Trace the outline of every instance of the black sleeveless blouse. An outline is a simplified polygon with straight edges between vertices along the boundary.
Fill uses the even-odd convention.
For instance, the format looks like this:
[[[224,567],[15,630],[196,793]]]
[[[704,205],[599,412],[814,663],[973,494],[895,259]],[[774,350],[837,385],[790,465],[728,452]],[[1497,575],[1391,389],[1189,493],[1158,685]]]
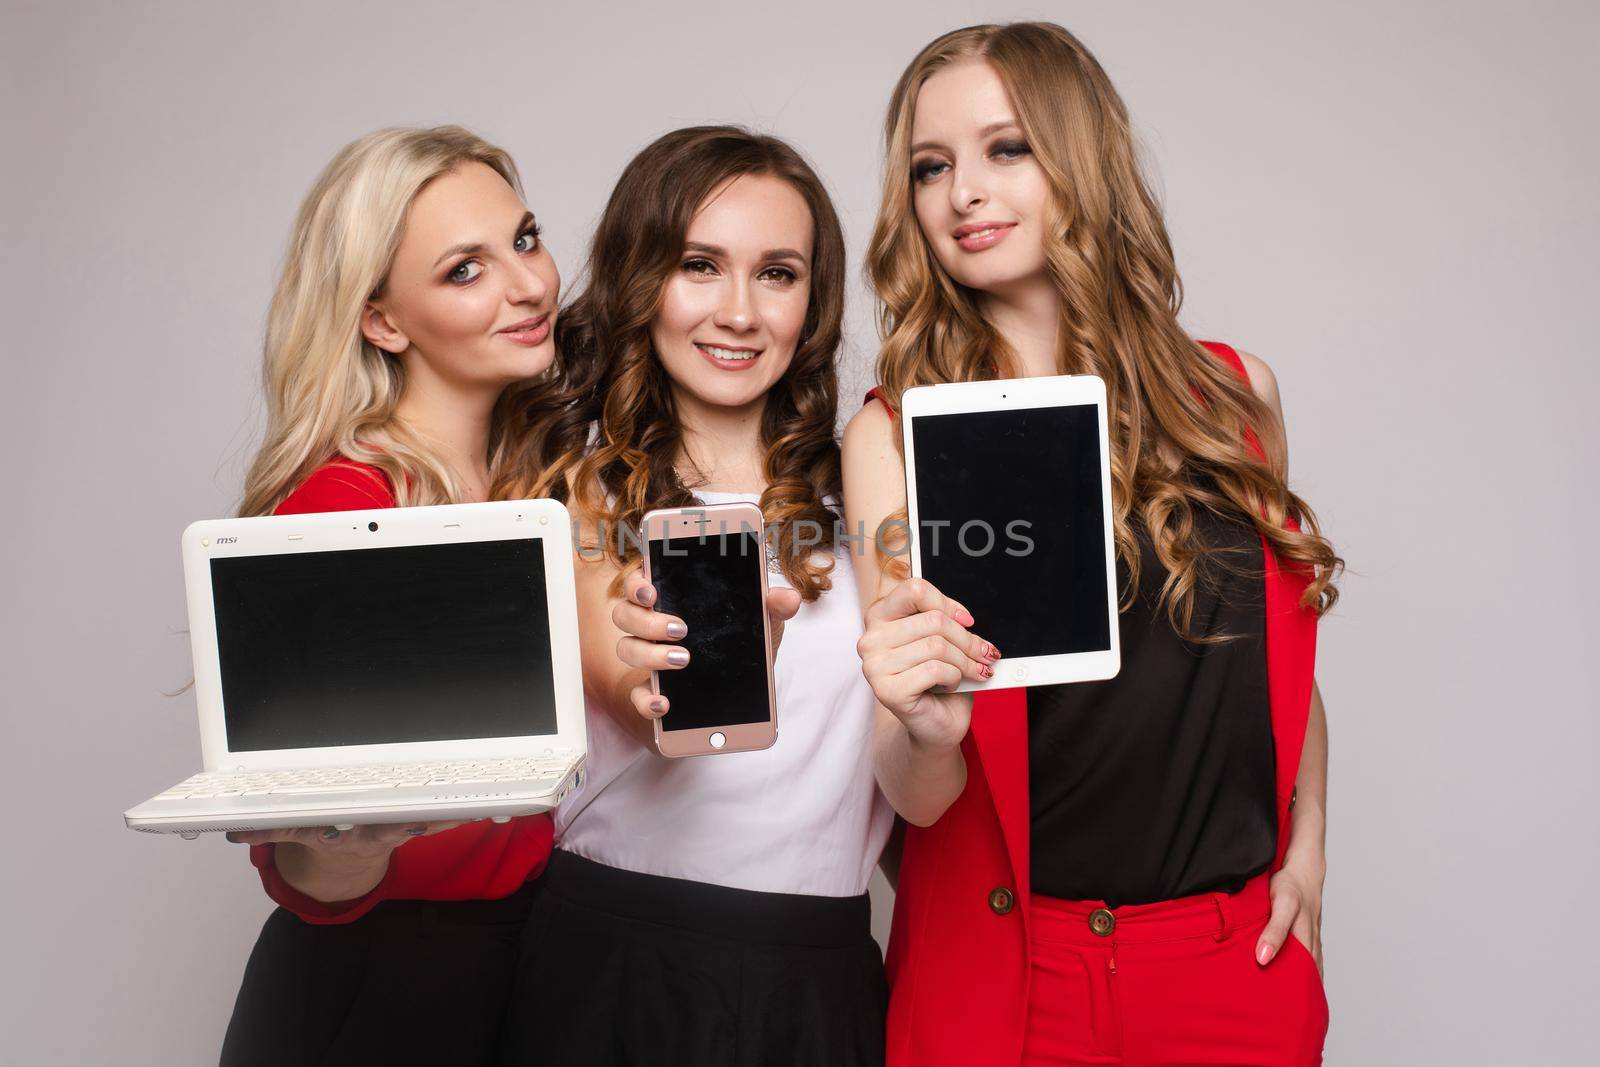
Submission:
[[[1102,900],[1113,906],[1161,901],[1212,891],[1234,892],[1271,865],[1277,840],[1274,786],[1275,761],[1266,674],[1263,553],[1259,534],[1244,521],[1197,510],[1196,535],[1212,551],[1201,556],[1191,632],[1234,635],[1227,643],[1191,644],[1180,638],[1158,600],[1165,573],[1143,528],[1136,529],[1142,558],[1139,587],[1132,607],[1120,615],[1121,670],[1113,680],[1035,688],[1028,694],[1032,888],[1035,893],[1071,900]],[[1120,588],[1127,589],[1128,568],[1118,561]]]

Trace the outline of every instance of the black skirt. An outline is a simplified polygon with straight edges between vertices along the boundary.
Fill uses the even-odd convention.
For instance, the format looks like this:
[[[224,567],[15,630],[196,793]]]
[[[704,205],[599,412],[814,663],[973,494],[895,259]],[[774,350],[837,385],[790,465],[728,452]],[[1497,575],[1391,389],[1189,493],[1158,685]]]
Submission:
[[[553,855],[526,929],[514,998],[507,1015],[504,1067],[866,1067],[883,1064],[887,990],[879,948],[871,937],[869,897],[834,898],[746,891],[614,869],[557,849]]]
[[[362,917],[348,924],[312,925],[281,908],[269,915],[249,960],[221,1053],[221,1067],[342,1067],[371,1064],[470,1067],[492,1064],[514,979],[518,944],[539,885],[534,881],[509,898],[486,901],[383,901]]]

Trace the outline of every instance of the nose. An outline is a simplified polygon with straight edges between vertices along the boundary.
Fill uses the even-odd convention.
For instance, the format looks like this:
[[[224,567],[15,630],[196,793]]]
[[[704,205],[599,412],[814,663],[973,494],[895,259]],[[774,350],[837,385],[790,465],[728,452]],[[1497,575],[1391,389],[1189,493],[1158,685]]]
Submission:
[[[951,207],[959,213],[967,213],[985,204],[987,200],[985,177],[978,166],[956,166],[950,187]]]
[[[513,304],[528,304],[537,305],[544,302],[549,293],[550,284],[532,263],[520,259],[512,260],[508,272],[506,299]]]
[[[753,302],[748,281],[740,277],[733,277],[725,287],[713,318],[714,323],[719,327],[736,332],[748,332],[757,326],[759,317]]]

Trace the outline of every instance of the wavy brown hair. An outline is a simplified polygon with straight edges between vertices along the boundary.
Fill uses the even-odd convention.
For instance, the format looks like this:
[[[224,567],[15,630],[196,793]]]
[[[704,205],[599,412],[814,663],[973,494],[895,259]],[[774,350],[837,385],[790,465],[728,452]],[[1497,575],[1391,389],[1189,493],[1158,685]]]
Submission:
[[[1134,521],[1144,527],[1167,574],[1160,597],[1177,632],[1192,640],[1193,600],[1207,548],[1196,534],[1197,508],[1253,522],[1283,565],[1303,569],[1311,579],[1301,602],[1323,614],[1338,599],[1334,580],[1343,566],[1308,505],[1287,487],[1279,422],[1246,381],[1189,337],[1177,322],[1183,293],[1160,207],[1142,173],[1126,107],[1100,65],[1077,38],[1054,23],[971,26],[945,34],[926,46],[903,72],[892,94],[885,125],[886,163],[881,207],[869,249],[868,274],[881,302],[878,378],[887,401],[898,411],[901,393],[915,385],[1015,377],[1015,354],[982,312],[981,293],[957,283],[939,266],[914,214],[910,143],[917,94],[929,76],[954,63],[981,58],[993,68],[1009,94],[1020,127],[1051,187],[1045,226],[1046,268],[1060,295],[1059,372],[1096,374],[1106,381],[1112,445],[1113,506],[1117,551],[1132,575],[1123,606],[1131,604],[1141,568]]]
[[[691,219],[713,192],[735,176],[771,176],[789,183],[809,206],[814,232],[809,304],[797,349],[787,371],[766,395],[760,432],[767,483],[759,504],[772,535],[778,567],[807,602],[829,589],[837,540],[836,517],[824,500],[841,492],[840,456],[835,430],[845,262],[843,234],[829,196],[811,166],[786,142],[729,125],[676,129],[647,146],[625,168],[598,224],[586,266],[583,290],[557,318],[556,415],[549,415],[543,392],[531,386],[508,395],[508,435],[493,494],[498,497],[548,496],[568,502],[613,535],[599,538],[607,556],[621,567],[637,556],[637,546],[615,532],[639,528],[644,513],[654,508],[694,506],[697,500],[675,470],[683,439],[671,383],[652,345],[650,330],[668,280],[680,264]],[[827,550],[828,559],[812,558],[816,549]]]

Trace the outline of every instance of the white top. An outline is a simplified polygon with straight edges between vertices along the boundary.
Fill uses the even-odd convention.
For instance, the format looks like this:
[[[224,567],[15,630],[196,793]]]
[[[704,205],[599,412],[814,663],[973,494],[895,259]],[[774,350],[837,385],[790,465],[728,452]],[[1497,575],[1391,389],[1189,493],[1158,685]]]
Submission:
[[[661,756],[626,732],[601,708],[588,704],[588,760],[584,786],[568,796],[556,813],[557,845],[563,849],[615,868],[756,891],[840,897],[864,893],[892,825],[892,810],[877,788],[870,753],[875,700],[864,678],[855,647],[863,627],[849,548],[839,547],[830,590],[813,603],[802,603],[797,616],[787,623],[775,663],[778,737],[770,749],[672,759]],[[703,502],[760,501],[756,494],[698,492]],[[770,569],[769,584],[789,587],[781,571]]]

